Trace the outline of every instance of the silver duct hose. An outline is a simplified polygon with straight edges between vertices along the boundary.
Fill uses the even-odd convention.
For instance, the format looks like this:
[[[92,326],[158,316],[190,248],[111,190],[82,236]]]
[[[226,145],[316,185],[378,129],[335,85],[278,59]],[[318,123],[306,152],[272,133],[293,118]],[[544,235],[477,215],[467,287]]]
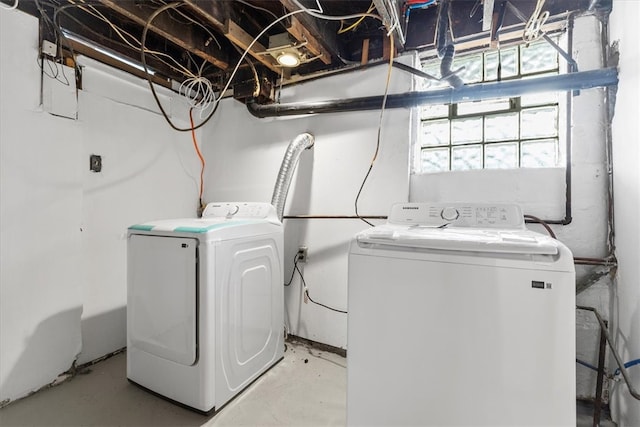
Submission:
[[[290,143],[285,153],[275,185],[271,203],[275,207],[279,220],[282,221],[287,196],[292,177],[299,160],[301,153],[306,149],[311,148],[314,144],[314,136],[308,133],[303,133],[294,138]]]

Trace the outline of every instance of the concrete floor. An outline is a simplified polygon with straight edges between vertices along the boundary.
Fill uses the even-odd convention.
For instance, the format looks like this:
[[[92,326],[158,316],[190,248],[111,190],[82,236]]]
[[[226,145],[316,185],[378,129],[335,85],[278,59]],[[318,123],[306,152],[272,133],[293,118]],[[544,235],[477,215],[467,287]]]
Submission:
[[[288,341],[284,360],[264,375],[251,386],[214,416],[204,416],[170,403],[131,384],[126,379],[126,355],[122,353],[92,366],[84,374],[80,374],[68,381],[13,403],[0,410],[0,426],[203,426],[344,426],[346,422],[346,359],[336,354],[319,350],[302,343]],[[592,410],[588,404],[578,403],[578,427],[592,426]],[[615,426],[609,421],[604,419],[600,426]]]
[[[13,403],[0,410],[0,426],[232,426],[343,426],[346,422],[346,359],[338,355],[314,349],[301,343],[288,342],[285,358],[214,416],[204,416],[178,406],[130,384],[126,379],[126,355],[122,353],[92,366],[86,375],[79,375],[64,383]]]

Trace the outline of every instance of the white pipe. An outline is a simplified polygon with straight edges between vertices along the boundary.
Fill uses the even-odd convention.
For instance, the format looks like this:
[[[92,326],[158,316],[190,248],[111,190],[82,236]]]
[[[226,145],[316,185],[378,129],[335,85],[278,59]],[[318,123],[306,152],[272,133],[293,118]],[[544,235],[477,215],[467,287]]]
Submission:
[[[279,219],[282,222],[287,195],[292,178],[300,156],[303,150],[311,148],[314,144],[314,136],[308,133],[303,133],[294,138],[289,145],[285,153],[277,179],[271,203],[275,208]]]

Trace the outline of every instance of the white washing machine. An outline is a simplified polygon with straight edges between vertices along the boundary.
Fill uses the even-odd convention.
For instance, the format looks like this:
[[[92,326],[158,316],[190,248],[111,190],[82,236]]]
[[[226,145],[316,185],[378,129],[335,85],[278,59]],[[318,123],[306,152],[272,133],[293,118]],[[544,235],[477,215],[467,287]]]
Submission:
[[[406,203],[393,205],[387,224],[359,233],[351,243],[349,259],[348,292],[347,424],[353,426],[449,425],[466,426],[576,426],[575,337],[575,275],[572,254],[563,244],[547,236],[526,230],[520,208],[510,205],[492,205]]]
[[[208,413],[218,410],[271,367],[283,358],[283,228],[272,205],[265,203],[210,203],[206,208],[202,218],[164,220],[134,225],[128,229],[127,364],[127,376],[129,380],[159,395],[199,411]]]

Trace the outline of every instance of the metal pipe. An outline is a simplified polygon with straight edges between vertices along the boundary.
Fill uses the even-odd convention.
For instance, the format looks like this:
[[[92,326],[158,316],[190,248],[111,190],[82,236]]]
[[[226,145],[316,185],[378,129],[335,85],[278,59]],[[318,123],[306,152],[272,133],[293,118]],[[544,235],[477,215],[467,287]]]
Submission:
[[[292,177],[302,152],[303,150],[311,148],[314,144],[314,136],[308,133],[303,133],[294,138],[289,145],[285,153],[273,192],[271,204],[275,207],[279,220],[282,221],[287,196]]]
[[[602,404],[602,394],[605,371],[606,341],[602,328],[600,332],[599,353],[597,372],[596,395],[594,404],[593,427],[598,427],[600,423]],[[605,325],[609,325],[605,320]]]
[[[566,162],[565,173],[565,216],[561,223],[563,225],[569,225],[572,221],[572,140],[572,132],[573,97],[575,93],[572,91],[566,91],[567,100],[566,107],[566,126],[565,149]],[[568,19],[567,39],[568,49],[571,55],[573,49],[573,41],[574,17],[572,13]],[[577,64],[572,60],[568,65],[568,70],[571,75],[577,73]]]
[[[602,69],[585,71],[567,74],[548,76],[522,80],[515,80],[468,85],[458,88],[452,88],[430,91],[418,91],[388,95],[386,102],[386,108],[408,108],[431,104],[444,104],[482,100],[507,97],[515,97],[527,94],[541,92],[572,91],[578,89],[585,89],[618,85],[618,73],[617,68],[604,68]],[[383,95],[348,99],[320,101],[309,103],[297,103],[261,105],[251,102],[247,104],[248,111],[258,118],[355,111],[379,110],[382,106]]]
[[[601,330],[605,337],[615,359],[619,369],[631,395],[633,397],[638,400],[640,400],[640,394],[635,389],[632,384],[627,371],[621,358],[613,344],[609,335],[606,324],[599,313],[595,308],[591,307],[582,306],[578,306],[575,308],[582,310],[588,311],[592,311],[596,317],[600,325]]]

